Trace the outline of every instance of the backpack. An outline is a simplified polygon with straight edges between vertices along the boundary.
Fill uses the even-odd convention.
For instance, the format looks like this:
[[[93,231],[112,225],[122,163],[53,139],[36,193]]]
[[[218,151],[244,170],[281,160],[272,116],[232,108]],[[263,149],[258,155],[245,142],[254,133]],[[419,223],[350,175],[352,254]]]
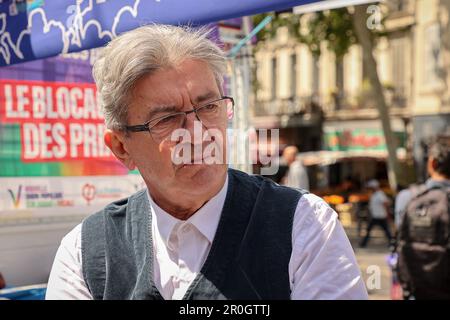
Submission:
[[[449,233],[450,225],[449,221],[450,213],[450,188],[437,186],[431,188],[421,187],[418,193],[413,192],[413,197],[408,204],[399,229],[397,242],[398,262],[398,277],[404,291],[404,299],[450,299],[450,256]]]

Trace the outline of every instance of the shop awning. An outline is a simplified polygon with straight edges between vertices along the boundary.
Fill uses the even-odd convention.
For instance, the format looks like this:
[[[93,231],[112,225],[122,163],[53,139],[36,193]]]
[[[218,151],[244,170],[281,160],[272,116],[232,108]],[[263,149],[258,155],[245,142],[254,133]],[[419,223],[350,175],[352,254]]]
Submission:
[[[318,0],[202,0],[83,0],[63,0],[53,1],[35,0],[31,1],[14,0],[0,2],[0,66],[8,65],[57,55],[63,53],[75,52],[101,46],[108,42],[114,37],[121,33],[149,23],[182,24],[199,25],[226,19],[271,11],[277,11],[315,2],[327,2]]]

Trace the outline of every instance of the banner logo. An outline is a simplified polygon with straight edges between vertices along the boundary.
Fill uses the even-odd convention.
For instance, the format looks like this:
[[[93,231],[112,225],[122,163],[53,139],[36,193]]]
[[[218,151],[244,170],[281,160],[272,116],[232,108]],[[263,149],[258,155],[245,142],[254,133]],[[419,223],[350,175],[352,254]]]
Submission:
[[[17,193],[18,194],[14,194],[14,192],[10,189],[8,189],[8,193],[9,193],[12,199],[14,208],[16,209],[19,208],[20,204],[21,197],[22,185],[19,185],[19,187]]]
[[[96,189],[94,185],[87,183],[82,187],[82,196],[86,201],[89,206],[90,204],[90,203],[95,197]]]

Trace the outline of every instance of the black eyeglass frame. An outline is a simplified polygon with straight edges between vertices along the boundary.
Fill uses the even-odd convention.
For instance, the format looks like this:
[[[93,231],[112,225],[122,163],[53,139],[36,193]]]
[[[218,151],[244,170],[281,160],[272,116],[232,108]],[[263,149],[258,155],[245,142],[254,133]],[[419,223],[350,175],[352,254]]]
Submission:
[[[198,107],[193,107],[193,109],[188,111],[184,111],[173,113],[153,119],[152,119],[141,125],[125,126],[124,129],[131,132],[140,132],[147,131],[151,133],[151,128],[155,126],[162,120],[166,118],[178,115],[184,114],[186,119],[188,114],[194,113],[198,121],[202,122],[197,112],[201,109],[206,107],[212,103],[228,99],[231,100],[233,111],[234,112],[235,103],[233,98],[229,96],[222,96],[221,98],[214,100],[208,102]],[[151,127],[150,122],[155,122]]]

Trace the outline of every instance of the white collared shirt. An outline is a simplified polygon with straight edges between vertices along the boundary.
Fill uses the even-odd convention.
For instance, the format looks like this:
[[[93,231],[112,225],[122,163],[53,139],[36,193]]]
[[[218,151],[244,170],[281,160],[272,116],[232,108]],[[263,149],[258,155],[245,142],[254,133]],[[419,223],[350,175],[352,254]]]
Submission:
[[[153,248],[157,263],[154,264],[154,281],[157,288],[161,294],[165,299],[181,300],[192,282],[202,267],[208,254],[218,226],[221,211],[225,201],[228,185],[228,176],[224,185],[217,195],[215,196],[186,221],[180,220],[172,216],[159,207],[152,199],[149,195],[152,218],[152,233],[154,236]]]
[[[367,299],[368,297],[352,248],[335,212],[320,198],[312,194],[306,194],[300,198],[294,217],[292,235],[292,252],[288,268],[292,299]],[[154,258],[154,283],[164,299],[182,299],[191,283],[201,269],[208,254],[217,229],[228,188],[228,177],[220,192],[187,220],[183,221],[175,218],[157,206],[148,194],[151,208]],[[82,275],[81,236],[81,223],[64,237],[55,257],[47,288],[46,299],[92,299]]]

